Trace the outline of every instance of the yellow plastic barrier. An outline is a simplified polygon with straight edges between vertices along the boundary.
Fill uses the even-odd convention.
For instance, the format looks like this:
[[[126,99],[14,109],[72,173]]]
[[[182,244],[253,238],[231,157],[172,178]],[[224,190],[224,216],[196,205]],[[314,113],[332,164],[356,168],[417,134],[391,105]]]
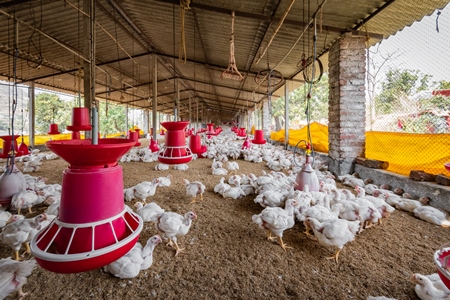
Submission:
[[[443,174],[450,177],[450,172],[444,168],[443,164],[450,161],[450,134],[421,134],[382,132],[371,131],[366,133],[365,154],[366,158],[389,162],[389,168],[386,170],[408,176],[411,170],[421,170],[433,174]],[[328,153],[328,126],[314,122],[310,126],[313,145],[315,151]],[[307,136],[307,129],[306,126],[299,130],[289,130],[289,145],[295,146],[301,140],[306,140]],[[271,132],[271,139],[283,143],[285,142],[285,131],[281,130],[277,132]],[[298,147],[305,148],[304,143],[300,143]]]

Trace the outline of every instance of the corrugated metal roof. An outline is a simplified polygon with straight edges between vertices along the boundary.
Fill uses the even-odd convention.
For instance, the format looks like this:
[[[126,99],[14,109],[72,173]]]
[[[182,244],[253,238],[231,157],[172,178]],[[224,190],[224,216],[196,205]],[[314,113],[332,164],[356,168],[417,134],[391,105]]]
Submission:
[[[327,50],[344,32],[370,36],[370,45],[390,36],[446,5],[449,1],[439,0],[411,1],[407,0],[339,0],[302,1],[286,0],[222,0],[216,1],[198,0],[190,2],[190,9],[185,11],[184,28],[187,61],[184,65],[178,59],[181,38],[180,7],[178,0],[99,0],[95,2],[96,38],[96,94],[98,99],[108,99],[137,107],[150,109],[153,82],[152,73],[152,52],[158,57],[158,109],[167,112],[172,112],[175,96],[178,89],[181,111],[185,113],[189,98],[196,98],[204,107],[233,114],[244,108],[250,108],[267,96],[267,82],[255,83],[255,76],[260,72],[275,68],[284,77],[272,90],[282,87],[285,79],[294,80],[294,86],[302,85],[299,63],[304,53],[306,57],[311,55],[313,30],[304,30],[320,4],[324,3],[323,8],[317,15],[317,51],[327,69]],[[23,82],[34,80],[37,86],[74,93],[79,89],[76,75],[86,57],[83,53],[83,46],[86,40],[83,30],[84,17],[83,0],[52,1],[48,0],[18,0],[14,1],[0,1],[0,25],[3,29],[0,35],[0,76],[7,79],[13,76],[12,64],[14,52],[14,18],[19,21],[17,79]],[[244,77],[243,82],[221,78],[222,72],[227,68],[230,56],[231,13],[234,9],[235,13],[234,29],[235,55],[237,67]],[[286,14],[284,22],[275,35],[275,29]],[[275,96],[280,96],[283,92],[275,91]],[[265,55],[259,58],[267,46]]]

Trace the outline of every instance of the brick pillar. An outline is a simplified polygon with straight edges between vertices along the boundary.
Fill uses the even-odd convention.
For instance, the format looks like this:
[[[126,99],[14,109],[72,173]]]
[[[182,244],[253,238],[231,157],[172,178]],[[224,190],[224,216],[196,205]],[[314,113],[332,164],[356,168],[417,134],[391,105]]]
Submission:
[[[268,104],[268,99],[264,99],[262,103],[262,127],[261,129],[263,130],[265,139],[271,138],[270,137],[271,117]]]
[[[330,163],[329,167],[330,171],[338,175],[348,174],[353,172],[353,165],[355,158],[364,154],[365,140],[365,85],[366,63],[365,37],[353,37],[349,34],[340,38],[332,47],[329,53],[329,85],[330,89],[329,98],[329,155]]]

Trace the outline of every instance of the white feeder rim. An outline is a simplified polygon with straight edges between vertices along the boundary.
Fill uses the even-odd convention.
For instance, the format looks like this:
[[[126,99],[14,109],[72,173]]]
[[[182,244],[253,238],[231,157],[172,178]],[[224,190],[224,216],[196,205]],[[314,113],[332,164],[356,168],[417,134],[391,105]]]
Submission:
[[[437,267],[440,273],[444,275],[446,278],[450,280],[450,273],[445,269],[447,268],[443,267],[447,265],[448,261],[450,258],[450,254],[445,257],[444,258],[444,266],[442,265],[439,255],[441,255],[443,251],[450,251],[450,248],[443,248],[441,245],[441,248],[434,253],[434,260]],[[445,244],[443,246],[447,245],[449,244]]]
[[[36,234],[33,238],[30,244],[31,251],[34,256],[45,261],[59,262],[78,261],[88,259],[100,256],[114,251],[129,243],[139,235],[143,228],[144,223],[141,217],[133,212],[126,204],[124,210],[120,213],[108,219],[96,222],[80,224],[73,224],[61,222],[55,218],[55,220],[45,228]],[[59,227],[72,228],[77,228],[94,227],[103,224],[108,223],[113,220],[123,217],[126,212],[128,212],[138,219],[138,227],[132,233],[124,239],[107,247],[87,252],[72,254],[57,254],[44,251],[37,247],[37,240],[40,235],[41,231],[49,230],[54,222],[59,225],[65,225]],[[59,233],[59,229],[55,234],[52,239]]]

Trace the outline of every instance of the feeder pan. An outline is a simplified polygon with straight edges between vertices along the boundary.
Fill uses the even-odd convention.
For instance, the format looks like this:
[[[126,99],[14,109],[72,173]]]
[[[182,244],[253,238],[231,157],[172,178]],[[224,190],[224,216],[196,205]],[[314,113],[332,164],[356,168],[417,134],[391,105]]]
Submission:
[[[159,151],[159,147],[157,142],[151,137],[150,140],[149,148],[152,152],[156,152]]]
[[[264,134],[263,130],[255,130],[254,137],[254,138],[251,142],[254,144],[265,144],[266,142],[266,140],[264,138]]]
[[[450,258],[450,247],[449,249],[450,243],[446,243],[441,246],[439,250],[434,253],[434,261],[436,265],[438,274],[445,286],[450,289],[450,273],[448,270],[450,266],[449,260]]]
[[[19,152],[23,155],[27,155],[30,154],[29,150],[27,145],[22,141],[20,145],[18,147]]]
[[[444,166],[447,171],[450,171],[450,162],[448,162],[444,164]]]
[[[251,145],[251,143],[248,137],[249,136],[247,136],[243,143],[241,148],[242,150],[246,149],[250,149]]]
[[[183,164],[188,162],[192,160],[192,152],[190,148],[186,146],[184,130],[189,123],[188,121],[177,121],[175,122],[161,122],[162,126],[167,129],[167,133],[165,136],[165,144],[162,148],[158,155],[158,159],[161,163],[170,164]]]
[[[214,135],[215,137],[218,133],[217,134],[214,128],[214,123],[207,123],[207,126],[206,135],[211,136],[209,135]]]
[[[139,146],[142,144],[139,141],[139,139],[138,132],[130,130],[129,131],[128,138],[135,141],[135,145],[133,146],[137,147],[135,146]]]
[[[160,135],[165,135],[165,133],[164,129],[161,129],[160,131]],[[166,123],[168,122],[163,122]],[[162,123],[161,122],[161,124],[162,124]]]
[[[101,139],[97,145],[92,145],[90,140],[83,140],[47,141],[46,146],[70,164],[69,168],[65,169],[63,174],[60,211],[58,217],[48,226],[37,234],[31,242],[31,250],[40,266],[50,271],[60,273],[72,273],[88,271],[108,264],[116,260],[128,252],[135,245],[143,226],[143,222],[141,218],[133,213],[123,202],[123,176],[121,166],[117,164],[117,160],[135,144],[135,140],[123,139]]]
[[[3,209],[8,209],[10,205],[12,197],[17,193],[21,191],[24,191],[27,187],[26,181],[24,176],[16,166],[14,163],[13,168],[11,173],[8,167],[0,177],[0,203]]]
[[[0,156],[0,158],[8,158],[9,154],[8,154],[11,150],[11,146],[14,139],[14,142],[15,157],[18,157],[23,155],[19,150],[17,145],[17,141],[16,141],[19,136],[20,135],[15,135],[13,139],[13,136],[11,135],[7,135],[3,136],[0,136],[0,140],[1,138],[3,141],[2,148],[2,152]]]
[[[320,189],[320,184],[317,176],[311,165],[310,160],[310,156],[306,154],[306,158],[305,163],[301,171],[297,174],[296,181],[296,185],[294,186],[294,190],[298,190],[303,191],[306,185],[308,186],[308,190],[311,191],[319,191]]]
[[[202,157],[201,153],[202,154],[205,153],[207,151],[207,147],[203,145],[202,147],[201,142],[201,137],[198,135],[191,135],[190,137],[190,141],[189,146],[192,152],[198,155],[198,157]]]
[[[246,128],[239,128],[239,130],[237,134],[238,137],[245,137],[247,136],[246,132]]]
[[[49,132],[47,134],[51,135],[60,134],[58,127],[58,124],[56,124],[52,123],[54,124],[49,124]]]
[[[78,140],[71,140],[49,141],[45,144],[49,149],[69,163],[71,168],[102,168],[116,166],[118,158],[122,156],[134,145],[135,140],[116,138],[107,138],[98,140],[98,145],[92,145],[92,141],[90,139]]]

